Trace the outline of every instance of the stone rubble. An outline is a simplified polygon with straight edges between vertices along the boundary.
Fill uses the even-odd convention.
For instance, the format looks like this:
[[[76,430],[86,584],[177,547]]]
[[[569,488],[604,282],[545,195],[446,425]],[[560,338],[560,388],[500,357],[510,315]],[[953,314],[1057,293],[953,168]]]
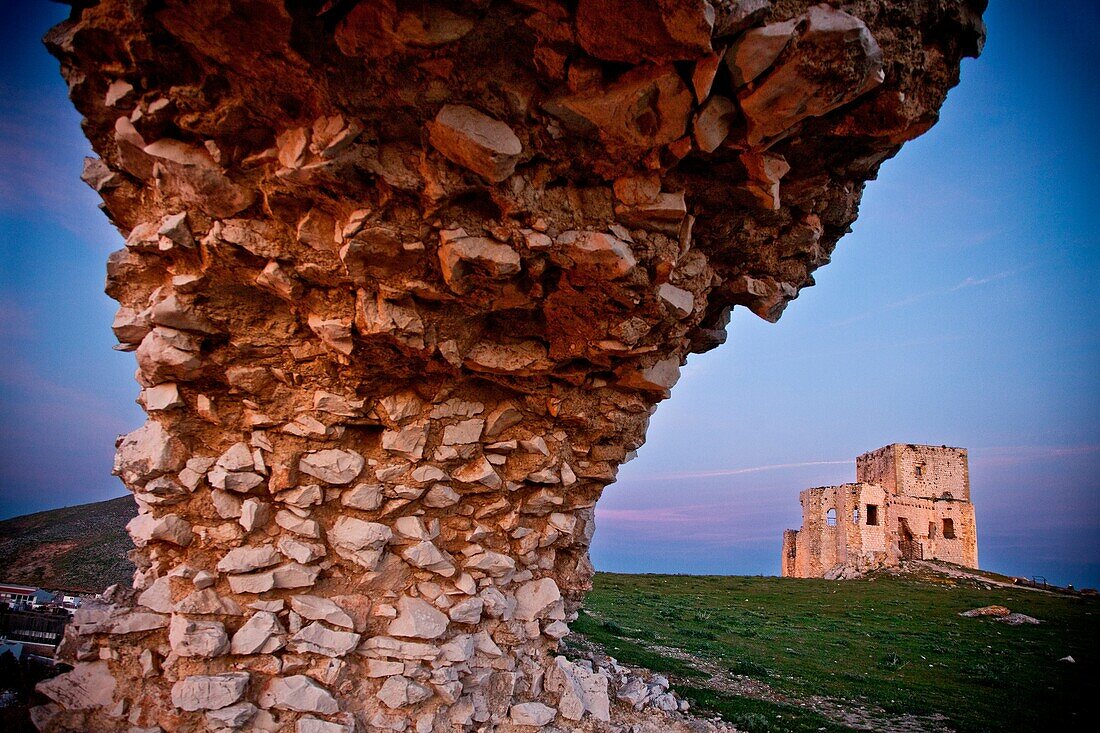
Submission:
[[[979,52],[983,33],[977,0],[833,6],[763,0],[508,0],[467,3],[366,0],[321,4],[103,1],[80,4],[47,35],[94,151],[83,172],[126,244],[108,260],[106,293],[121,304],[112,326],[121,350],[134,352],[147,423],[118,441],[114,470],[136,497],[134,585],[78,612],[60,652],[75,669],[38,687],[50,701],[31,714],[41,731],[236,731],[327,733],[617,730],[688,731],[681,702],[666,688],[603,663],[558,654],[593,574],[588,552],[599,495],[643,442],[651,413],[673,388],[687,357],[721,345],[734,306],[775,321],[854,222],[865,181],[908,140],[929,129],[964,56]]]

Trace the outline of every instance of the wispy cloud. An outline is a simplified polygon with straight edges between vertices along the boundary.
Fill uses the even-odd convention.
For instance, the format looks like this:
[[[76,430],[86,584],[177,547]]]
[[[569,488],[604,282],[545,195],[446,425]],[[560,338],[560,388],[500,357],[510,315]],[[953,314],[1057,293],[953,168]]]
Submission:
[[[828,325],[829,328],[836,328],[846,326],[880,314],[905,307],[932,298],[950,294],[972,287],[984,285],[1011,277],[1027,269],[1028,268],[1016,268],[1018,269],[1007,270],[983,277],[968,277],[962,281],[948,288],[941,288],[912,295],[900,300],[877,307],[851,317],[834,322]]]
[[[852,459],[842,460],[825,460],[778,464],[773,464],[749,467],[733,468],[725,468],[701,471],[678,472],[632,477],[631,481],[679,481],[691,479],[700,479],[743,475],[771,471],[788,470],[798,468],[829,465],[847,465],[852,463]]]

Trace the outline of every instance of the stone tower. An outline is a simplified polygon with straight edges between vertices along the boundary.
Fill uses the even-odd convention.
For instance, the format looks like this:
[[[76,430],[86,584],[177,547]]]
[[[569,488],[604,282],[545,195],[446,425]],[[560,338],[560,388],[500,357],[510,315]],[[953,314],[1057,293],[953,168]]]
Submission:
[[[839,577],[908,560],[937,560],[978,568],[977,537],[974,508],[970,500],[967,449],[894,443],[856,458],[856,483],[808,489],[800,493],[803,517],[802,529],[784,531],[782,575],[794,577]]]
[[[116,469],[141,509],[129,529],[136,545],[134,583],[78,614],[62,651],[76,669],[39,687],[53,702],[35,709],[36,724],[47,731],[294,731],[301,733],[492,731],[515,725],[599,725],[609,717],[607,678],[554,653],[589,586],[594,505],[626,456],[643,444],[649,416],[674,385],[686,356],[722,344],[731,308],[740,305],[774,322],[854,221],[864,184],[903,144],[930,128],[965,55],[976,55],[983,38],[980,0],[890,0],[816,6],[807,0],[346,0],[324,3],[245,0],[82,0],[48,37],[95,152],[83,173],[126,242],[108,261],[107,293],[121,303],[113,328],[123,350],[134,351],[147,423],[119,442]]]

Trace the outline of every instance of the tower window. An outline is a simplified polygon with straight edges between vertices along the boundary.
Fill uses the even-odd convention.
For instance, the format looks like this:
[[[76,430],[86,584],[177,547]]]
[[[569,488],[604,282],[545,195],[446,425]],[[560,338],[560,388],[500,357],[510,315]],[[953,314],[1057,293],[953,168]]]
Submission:
[[[923,466],[921,465],[916,465],[915,468],[915,476],[920,479],[923,475]]]
[[[870,526],[878,525],[878,509],[877,505],[868,504],[866,507],[866,524]]]
[[[858,507],[854,507],[852,511],[852,523],[858,526],[860,517],[860,511]]]
[[[837,513],[835,509],[831,508],[826,512],[826,522],[827,526],[836,526],[837,522]]]
[[[943,521],[943,537],[946,539],[955,539],[955,534],[953,524],[953,520],[949,518],[945,518]]]
[[[936,526],[934,522],[928,522],[928,537],[934,539],[936,536]]]

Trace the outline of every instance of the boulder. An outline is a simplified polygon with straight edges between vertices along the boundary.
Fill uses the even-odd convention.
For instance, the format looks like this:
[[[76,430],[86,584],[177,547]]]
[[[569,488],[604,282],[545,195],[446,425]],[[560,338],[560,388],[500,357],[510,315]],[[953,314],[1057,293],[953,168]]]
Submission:
[[[392,709],[397,709],[418,703],[430,698],[433,694],[431,689],[400,675],[396,675],[387,679],[377,694],[378,698],[388,707]]]
[[[191,525],[185,520],[174,514],[169,514],[158,517],[151,514],[140,514],[126,525],[127,530],[137,547],[145,547],[149,542],[160,541],[185,547],[191,543],[192,539]]]
[[[521,260],[517,252],[509,246],[484,237],[460,237],[447,240],[438,248],[438,257],[445,282],[456,292],[464,292],[467,288],[463,281],[472,274],[481,273],[493,279],[501,279],[509,277],[519,272],[521,268]]]
[[[553,578],[548,577],[523,583],[516,591],[516,601],[515,618],[522,621],[531,621],[545,617],[554,605],[560,602],[562,597],[558,587]]]
[[[155,420],[149,420],[141,427],[126,435],[119,444],[115,454],[113,472],[126,482],[140,485],[151,479],[166,473],[178,471],[184,467],[187,458],[185,446],[176,438],[170,435],[160,423]]]
[[[216,730],[221,729],[227,729],[233,731],[239,730],[253,719],[258,711],[257,706],[249,702],[241,702],[221,709],[211,710],[205,713],[204,717],[210,727]]]
[[[795,36],[799,23],[798,18],[782,22],[774,23],[749,30],[737,38],[727,51],[724,59],[730,73],[730,78],[734,87],[741,87],[753,81],[771,66]]]

